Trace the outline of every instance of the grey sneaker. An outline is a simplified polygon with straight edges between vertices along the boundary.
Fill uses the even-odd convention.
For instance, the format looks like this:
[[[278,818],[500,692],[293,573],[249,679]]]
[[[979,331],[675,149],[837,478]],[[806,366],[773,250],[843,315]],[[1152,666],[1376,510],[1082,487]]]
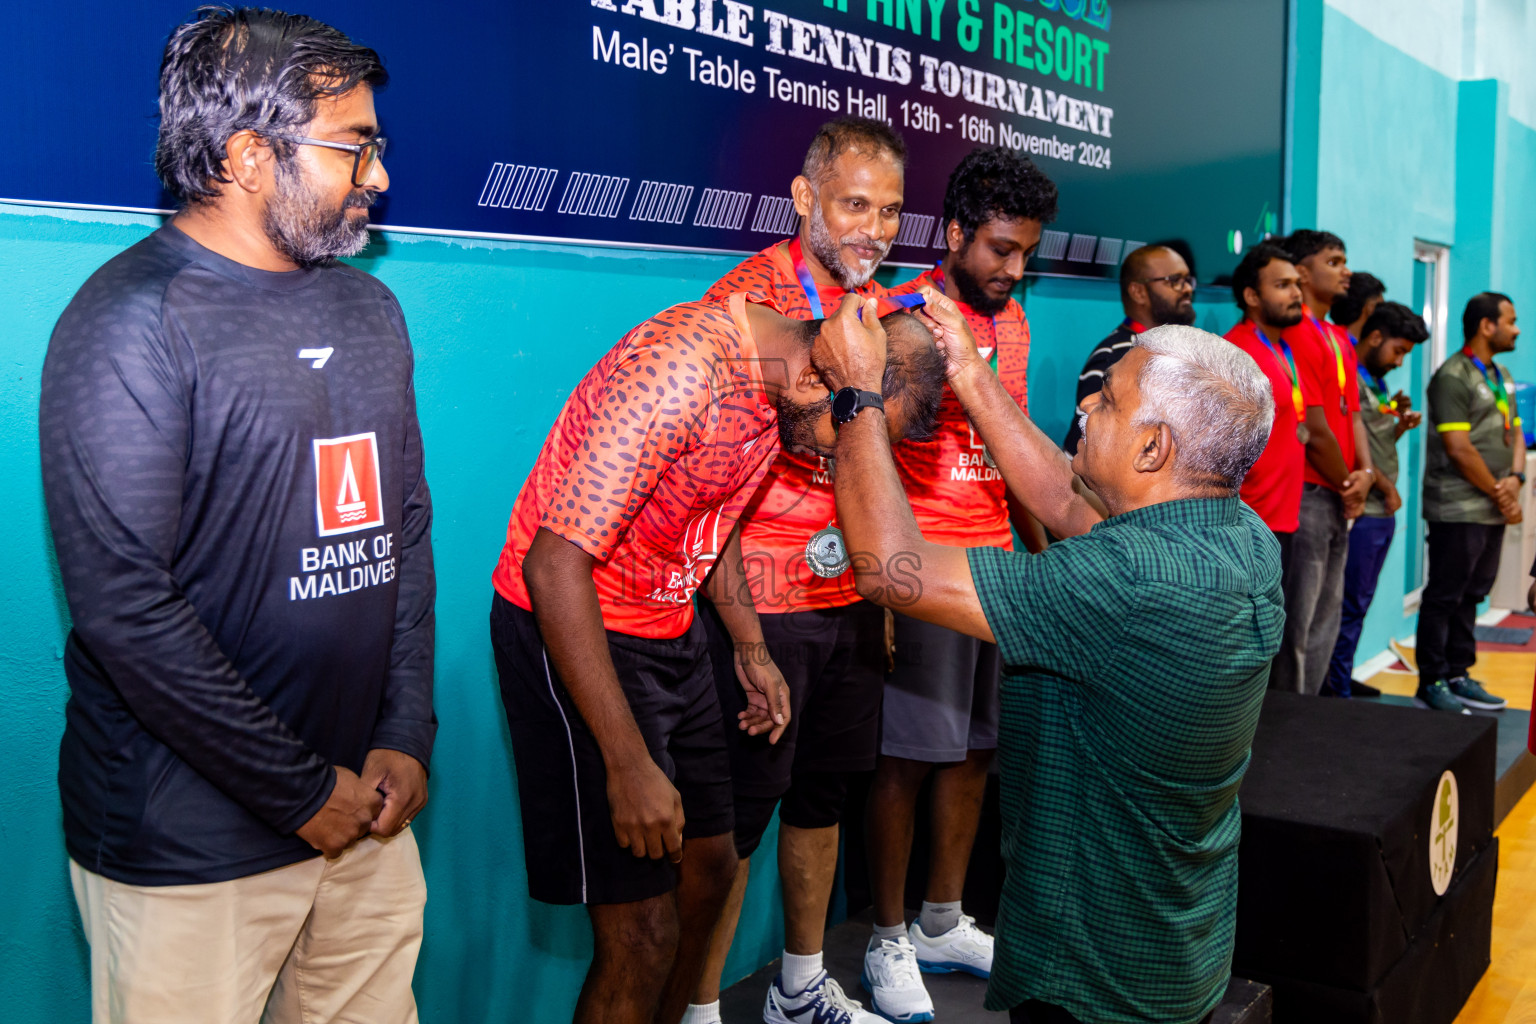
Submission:
[[[1413,700],[1414,704],[1419,707],[1467,715],[1471,713],[1452,692],[1445,680],[1439,680],[1427,687],[1421,685]]]
[[[1468,707],[1484,710],[1502,710],[1508,705],[1506,700],[1488,692],[1480,682],[1468,676],[1461,676],[1448,681],[1447,686],[1457,700]]]

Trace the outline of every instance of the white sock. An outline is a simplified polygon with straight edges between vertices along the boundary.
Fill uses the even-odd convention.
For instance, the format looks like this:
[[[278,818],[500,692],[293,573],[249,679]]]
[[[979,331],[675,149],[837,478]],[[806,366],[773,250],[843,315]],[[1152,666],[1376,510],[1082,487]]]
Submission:
[[[787,950],[783,953],[781,973],[783,989],[787,995],[796,996],[803,992],[823,970],[823,952],[819,951],[809,955],[790,954]]]
[[[689,1004],[679,1024],[722,1024],[722,1019],[720,1015],[720,1004],[718,1000],[708,1004]]]
[[[873,928],[873,939],[877,942],[882,939],[896,939],[904,937],[908,934],[905,922],[896,925],[884,926],[876,923]]]

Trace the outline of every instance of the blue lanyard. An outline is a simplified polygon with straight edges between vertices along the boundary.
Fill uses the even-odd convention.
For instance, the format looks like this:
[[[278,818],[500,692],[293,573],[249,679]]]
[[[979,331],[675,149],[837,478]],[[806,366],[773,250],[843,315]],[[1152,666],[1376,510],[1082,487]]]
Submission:
[[[790,243],[789,252],[794,270],[807,300],[812,319],[822,319],[825,315],[816,284],[804,260],[800,240],[797,235]]]

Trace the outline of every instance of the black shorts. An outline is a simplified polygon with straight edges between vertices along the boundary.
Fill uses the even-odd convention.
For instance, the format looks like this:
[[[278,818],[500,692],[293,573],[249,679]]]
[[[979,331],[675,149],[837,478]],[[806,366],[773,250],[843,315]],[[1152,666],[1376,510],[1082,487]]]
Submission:
[[[952,763],[965,760],[969,751],[991,750],[997,748],[1000,713],[999,692],[1001,661],[996,646],[951,630],[895,612],[894,670],[889,674],[884,697],[881,754],[928,763]]]
[[[729,752],[736,813],[738,855],[747,857],[755,849],[781,797],[781,819],[800,828],[826,827],[839,822],[848,774],[873,770],[877,758],[885,662],[883,609],[863,601],[839,608],[759,615],[768,652],[785,677],[791,696],[791,721],[777,743],[769,745],[766,734],[753,737],[738,729],[737,715],[747,704],[735,672],[732,643],[712,607],[701,601],[701,617],[707,622],[725,739]]]
[[[636,901],[667,893],[676,887],[676,872],[669,860],[637,857],[616,842],[606,795],[606,771],[600,750],[547,657],[534,615],[495,595],[491,615],[492,642],[511,735],[519,793],[529,894],[538,901],[555,904],[610,904]],[[704,630],[698,621],[677,639],[655,640],[606,631],[609,649],[623,692],[653,758],[680,793],[685,819],[684,839],[714,836],[732,832],[734,818],[727,756]]]

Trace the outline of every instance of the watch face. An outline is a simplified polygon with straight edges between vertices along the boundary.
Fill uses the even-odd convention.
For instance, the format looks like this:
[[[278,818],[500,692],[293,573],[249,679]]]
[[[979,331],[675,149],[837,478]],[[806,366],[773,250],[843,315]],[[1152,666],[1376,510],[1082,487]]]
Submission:
[[[846,422],[854,417],[858,409],[858,395],[856,389],[850,387],[841,389],[834,395],[832,406],[832,416],[838,422]]]

